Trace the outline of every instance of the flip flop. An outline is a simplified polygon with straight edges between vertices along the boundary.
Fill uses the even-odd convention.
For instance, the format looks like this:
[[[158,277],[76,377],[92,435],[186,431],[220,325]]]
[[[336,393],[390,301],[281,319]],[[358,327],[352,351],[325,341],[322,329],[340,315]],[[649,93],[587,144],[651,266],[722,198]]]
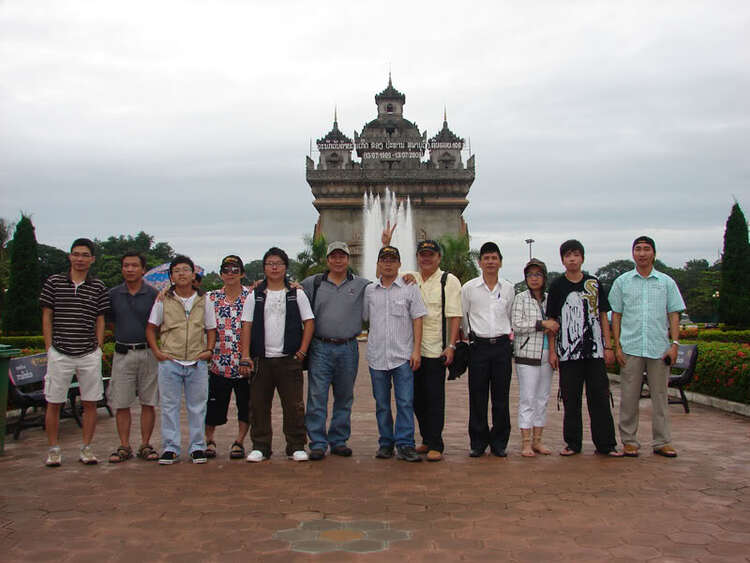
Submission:
[[[580,452],[571,449],[567,447],[566,447],[558,453],[560,454],[558,455],[565,456],[571,456],[579,454]]]
[[[205,452],[206,458],[215,458],[216,456],[216,442],[212,440],[211,440],[207,442],[207,446]]]

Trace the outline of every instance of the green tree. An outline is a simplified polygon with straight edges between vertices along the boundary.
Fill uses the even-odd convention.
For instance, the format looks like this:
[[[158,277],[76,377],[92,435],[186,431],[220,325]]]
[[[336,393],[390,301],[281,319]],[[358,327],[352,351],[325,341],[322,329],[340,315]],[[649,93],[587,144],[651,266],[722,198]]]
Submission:
[[[595,275],[606,290],[609,291],[615,279],[622,274],[635,268],[635,264],[632,260],[626,259],[624,260],[615,260],[596,270]]]
[[[0,311],[2,311],[5,297],[5,291],[8,286],[10,271],[10,252],[7,246],[14,228],[13,223],[0,218]]]
[[[223,285],[223,281],[218,273],[214,271],[205,274],[201,281],[201,289],[205,291],[209,291],[221,288]]]
[[[37,244],[33,224],[28,216],[22,215],[21,219],[16,226],[10,254],[10,266],[9,285],[7,293],[7,303],[3,317],[3,329],[5,334],[38,334],[41,329],[41,312],[38,299],[41,290]]]
[[[96,259],[91,269],[91,275],[101,279],[108,287],[112,287],[122,282],[120,259],[127,251],[136,251],[142,254],[146,259],[148,269],[169,261],[175,256],[174,250],[167,242],[154,243],[154,237],[140,230],[135,236],[127,235],[111,236],[104,241],[95,239],[96,251]]]
[[[245,277],[251,282],[263,279],[264,275],[264,269],[262,260],[258,259],[245,264],[244,269],[245,273]]]
[[[460,280],[462,284],[479,275],[479,269],[477,265],[477,261],[479,257],[479,251],[475,249],[470,249],[470,243],[468,235],[453,235],[447,234],[440,238],[439,243],[442,249],[441,268],[453,274]]]
[[[707,269],[699,273],[695,286],[685,292],[683,296],[685,300],[688,314],[693,321],[700,322],[718,322],[718,298],[721,282],[721,272]]]
[[[40,286],[51,274],[66,272],[69,268],[69,264],[68,253],[55,247],[43,244],[38,244],[39,269],[40,281]]]
[[[319,235],[314,237],[307,235],[304,238],[305,244],[305,248],[302,252],[298,253],[296,262],[290,260],[290,272],[295,279],[300,281],[311,275],[323,272],[327,270],[327,263],[326,259],[327,249],[327,241],[323,235]]]
[[[729,326],[737,328],[745,328],[750,327],[750,294],[748,290],[748,286],[750,267],[750,243],[748,239],[748,223],[739,205],[736,201],[727,220],[724,238],[724,245],[722,257],[722,272],[719,307],[719,315],[722,322]]]

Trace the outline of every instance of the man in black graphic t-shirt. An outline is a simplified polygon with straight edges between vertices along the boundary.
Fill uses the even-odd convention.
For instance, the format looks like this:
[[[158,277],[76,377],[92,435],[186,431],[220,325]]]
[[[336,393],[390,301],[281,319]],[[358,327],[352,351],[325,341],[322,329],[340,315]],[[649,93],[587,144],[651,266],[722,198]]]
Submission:
[[[568,240],[560,246],[560,256],[567,272],[551,284],[547,302],[547,316],[561,323],[554,347],[550,346],[549,360],[552,367],[560,369],[560,386],[564,407],[563,433],[566,446],[559,454],[566,456],[575,455],[582,450],[582,419],[581,415],[583,387],[585,382],[588,411],[590,416],[592,437],[597,452],[619,458],[622,454],[617,451],[613,420],[609,404],[609,385],[605,364],[614,364],[614,357],[610,342],[609,325],[606,314],[610,309],[606,296],[595,277],[583,273],[581,269],[584,259],[584,248],[578,240]]]

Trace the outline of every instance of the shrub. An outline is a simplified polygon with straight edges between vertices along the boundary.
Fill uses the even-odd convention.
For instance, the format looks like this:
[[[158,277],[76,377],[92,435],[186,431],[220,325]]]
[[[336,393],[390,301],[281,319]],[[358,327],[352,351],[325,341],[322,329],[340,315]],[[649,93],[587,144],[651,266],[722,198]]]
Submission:
[[[45,348],[43,335],[34,335],[32,336],[6,336],[0,337],[0,344],[10,345],[14,348],[27,349],[27,348],[34,349],[38,349],[43,352]]]
[[[698,358],[695,377],[687,388],[692,391],[750,405],[750,344],[738,344],[719,342],[698,342]]]
[[[708,329],[698,330],[697,337],[697,341],[712,342],[747,343],[750,343],[750,330],[730,330]]]
[[[694,339],[698,336],[699,332],[697,326],[690,327],[680,328],[680,340],[687,339]]]

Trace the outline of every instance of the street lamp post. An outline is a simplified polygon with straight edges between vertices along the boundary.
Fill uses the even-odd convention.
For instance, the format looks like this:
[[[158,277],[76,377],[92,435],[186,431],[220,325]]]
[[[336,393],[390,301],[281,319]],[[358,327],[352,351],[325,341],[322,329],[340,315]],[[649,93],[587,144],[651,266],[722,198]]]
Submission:
[[[530,245],[529,246],[529,260],[533,259],[532,258],[532,245],[535,241],[534,239],[530,238],[526,239],[525,240],[526,244]]]

